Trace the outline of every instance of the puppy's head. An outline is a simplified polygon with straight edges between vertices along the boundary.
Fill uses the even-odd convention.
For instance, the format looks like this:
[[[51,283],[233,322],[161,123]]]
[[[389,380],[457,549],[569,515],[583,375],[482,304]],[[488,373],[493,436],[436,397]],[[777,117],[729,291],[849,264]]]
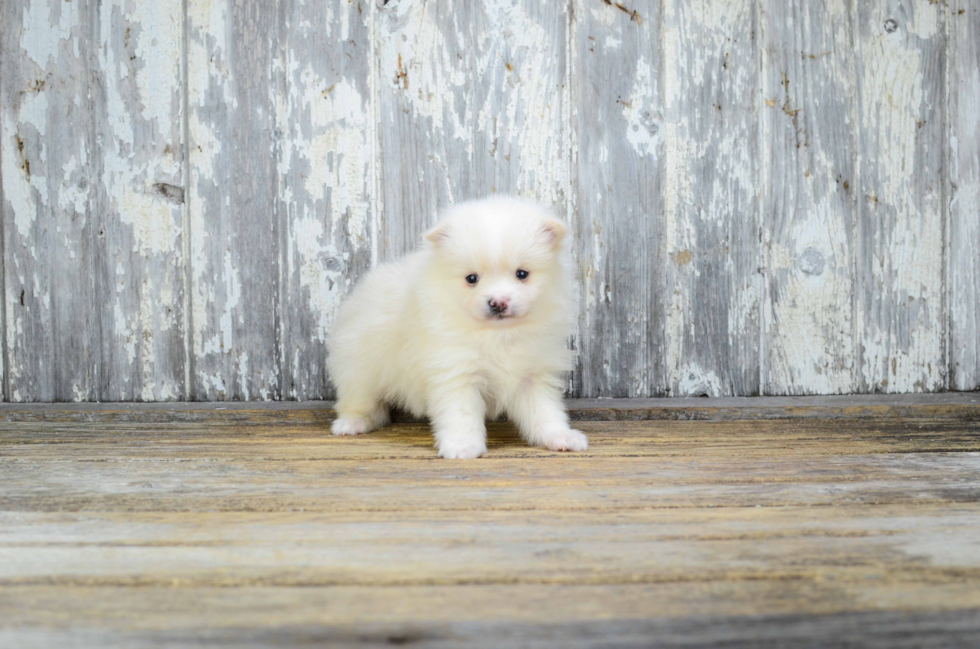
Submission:
[[[562,304],[565,296],[565,283],[562,245],[566,231],[565,226],[545,209],[534,203],[514,198],[493,198],[459,204],[450,210],[442,221],[425,235],[432,248],[431,282],[438,284],[437,297],[441,306],[464,316],[469,322],[488,327],[508,327],[548,317]]]

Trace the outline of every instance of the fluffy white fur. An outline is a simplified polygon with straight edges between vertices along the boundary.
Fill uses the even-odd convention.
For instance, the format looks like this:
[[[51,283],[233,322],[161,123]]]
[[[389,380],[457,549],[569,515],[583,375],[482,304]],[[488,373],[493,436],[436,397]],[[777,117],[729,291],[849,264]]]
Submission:
[[[586,435],[570,428],[562,400],[562,376],[571,361],[566,345],[573,305],[564,225],[537,204],[516,198],[493,198],[459,204],[446,213],[442,222],[427,233],[423,250],[372,270],[355,288],[340,309],[330,341],[330,372],[338,391],[337,418],[331,429],[337,436],[365,433],[389,423],[389,405],[396,405],[431,420],[439,453],[443,458],[476,458],[487,453],[485,418],[507,413],[528,443],[559,451],[582,451],[588,447]],[[518,278],[519,269],[528,273],[524,280]],[[466,279],[476,274],[475,285]]]

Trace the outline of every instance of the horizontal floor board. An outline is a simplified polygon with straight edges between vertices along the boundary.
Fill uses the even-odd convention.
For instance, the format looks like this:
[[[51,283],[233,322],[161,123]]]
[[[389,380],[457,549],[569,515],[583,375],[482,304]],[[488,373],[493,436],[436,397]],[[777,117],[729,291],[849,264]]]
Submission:
[[[329,435],[330,410],[298,404],[152,407],[34,406],[0,415],[0,645],[155,646],[201,643],[258,646],[304,642],[364,646],[410,643],[439,646],[590,646],[600,640],[610,646],[759,646],[812,645],[865,638],[867,646],[947,646],[976,637],[980,592],[980,428],[970,395],[832,403],[832,414],[816,416],[827,404],[765,405],[681,406],[647,412],[635,404],[575,423],[591,437],[588,452],[568,454],[527,447],[508,423],[491,423],[487,458],[467,462],[438,460],[428,424],[405,421],[356,439]]]
[[[980,544],[975,542],[980,508],[975,504],[952,507],[924,506],[885,515],[874,507],[826,508],[816,520],[801,510],[745,508],[730,516],[711,519],[678,511],[629,521],[603,515],[581,520],[518,517],[489,519],[474,516],[405,520],[396,514],[374,520],[334,521],[329,516],[303,513],[274,517],[176,513],[164,519],[94,515],[3,515],[4,534],[0,537],[0,586],[52,584],[122,586],[257,586],[525,584],[609,584],[804,579],[843,582],[869,580],[937,582],[980,580]]]
[[[980,450],[980,419],[965,421],[937,418],[881,420],[743,420],[728,422],[666,421],[576,422],[576,426],[590,436],[590,449],[568,457],[659,455],[674,453],[695,454],[764,451],[773,454],[805,449],[822,453],[925,452]],[[395,424],[368,434],[354,437],[332,436],[327,429],[268,425],[249,427],[216,427],[200,423],[166,426],[159,424],[57,424],[31,423],[0,425],[0,458],[22,451],[43,456],[46,447],[58,457],[72,458],[75,450],[94,449],[102,457],[110,446],[112,455],[137,454],[142,457],[157,452],[168,454],[248,454],[272,449],[285,454],[314,452],[319,459],[434,458],[432,432],[428,424],[408,423]],[[563,455],[524,445],[511,424],[495,423],[488,425],[489,459]],[[19,445],[38,445],[42,448],[17,450]]]
[[[815,582],[746,582],[612,586],[472,586],[381,588],[358,587],[316,588],[104,588],[10,587],[0,590],[0,607],[24,624],[0,626],[0,644],[7,646],[150,647],[201,645],[261,647],[294,645],[380,647],[399,645],[458,647],[528,646],[533,647],[827,647],[856,646],[886,649],[973,647],[980,630],[980,596],[968,586],[870,583],[855,585]]]
[[[939,417],[975,418],[980,415],[980,392],[951,393],[761,397],[606,399],[569,399],[566,404],[573,419],[601,421],[678,419],[717,420],[804,418]],[[334,419],[333,402],[266,402],[79,403],[0,403],[0,421],[17,422],[37,421],[83,423],[123,422],[157,423],[206,422],[213,424],[270,424],[321,425]],[[410,421],[411,417],[396,413],[398,421]]]

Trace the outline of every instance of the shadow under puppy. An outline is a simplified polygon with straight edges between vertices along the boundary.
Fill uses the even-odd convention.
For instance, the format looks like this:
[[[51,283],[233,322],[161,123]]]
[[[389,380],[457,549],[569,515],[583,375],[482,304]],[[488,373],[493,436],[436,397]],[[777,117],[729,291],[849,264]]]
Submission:
[[[392,263],[380,265],[363,278],[341,306],[330,338],[330,373],[338,391],[337,420],[331,425],[334,435],[362,434],[389,423],[389,406],[399,406],[432,422],[439,455],[445,458],[477,458],[487,453],[485,419],[507,413],[528,443],[559,451],[587,450],[587,436],[570,428],[562,400],[562,375],[569,369],[570,357],[566,342],[574,312],[565,226],[540,205],[510,196],[460,203],[447,211],[442,221],[426,234],[423,249]]]

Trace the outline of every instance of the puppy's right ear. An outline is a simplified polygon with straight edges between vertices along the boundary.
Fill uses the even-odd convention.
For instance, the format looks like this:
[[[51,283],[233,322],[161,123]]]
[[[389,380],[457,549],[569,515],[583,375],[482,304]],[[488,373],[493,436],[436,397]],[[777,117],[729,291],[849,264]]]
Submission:
[[[556,247],[565,237],[567,229],[565,225],[560,221],[552,217],[547,217],[543,222],[539,231],[540,235],[550,244]]]
[[[450,233],[450,228],[448,223],[440,223],[428,231],[424,235],[425,239],[431,242],[434,246],[438,247],[446,242]]]

